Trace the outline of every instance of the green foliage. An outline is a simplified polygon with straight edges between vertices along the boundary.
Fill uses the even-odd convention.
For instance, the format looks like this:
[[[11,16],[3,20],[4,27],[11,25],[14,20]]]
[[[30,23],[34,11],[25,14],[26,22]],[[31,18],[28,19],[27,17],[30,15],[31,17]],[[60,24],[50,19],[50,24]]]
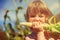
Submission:
[[[53,24],[48,26],[47,30],[58,33],[60,33],[60,22],[57,22],[59,23]]]
[[[14,38],[14,40],[22,40],[17,34]]]
[[[24,0],[19,0],[19,2],[22,2]]]
[[[17,14],[18,14],[19,10],[22,10],[23,12],[24,8],[25,7],[21,6],[17,7],[16,0],[13,0],[14,4],[16,8],[17,9],[13,12],[16,12],[16,19],[15,23],[15,27],[14,29],[11,23],[5,23],[8,21],[6,19],[8,18],[10,22],[12,21],[10,16],[8,16],[8,12],[10,12],[10,10],[6,10],[4,17],[4,26],[6,35],[8,40],[24,40],[25,35],[27,35],[31,33],[31,31],[27,28],[23,28],[20,24],[19,26],[20,21]],[[24,0],[19,0],[20,3],[24,2],[22,1]],[[28,0],[25,0],[23,1],[28,2]],[[16,34],[16,30],[18,30],[18,32]],[[12,9],[11,11],[13,11]]]
[[[28,0],[25,0],[25,2],[28,2]]]
[[[56,19],[55,16],[53,16],[49,19],[49,24],[48,27],[46,27],[46,29],[53,32],[60,33],[60,22],[58,22],[56,23]],[[54,18],[54,24],[51,23],[52,19]],[[46,26],[47,26],[47,25]]]

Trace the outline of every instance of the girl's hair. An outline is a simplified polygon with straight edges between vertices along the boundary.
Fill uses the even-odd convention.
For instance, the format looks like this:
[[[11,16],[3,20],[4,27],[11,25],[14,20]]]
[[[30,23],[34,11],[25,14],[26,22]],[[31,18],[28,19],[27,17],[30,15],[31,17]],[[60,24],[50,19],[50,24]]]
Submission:
[[[34,1],[30,3],[27,9],[26,18],[28,22],[28,20],[30,15],[36,15],[37,13],[46,15],[47,18],[48,16],[48,18],[52,16],[52,14],[50,10],[48,8],[43,2],[39,1]]]

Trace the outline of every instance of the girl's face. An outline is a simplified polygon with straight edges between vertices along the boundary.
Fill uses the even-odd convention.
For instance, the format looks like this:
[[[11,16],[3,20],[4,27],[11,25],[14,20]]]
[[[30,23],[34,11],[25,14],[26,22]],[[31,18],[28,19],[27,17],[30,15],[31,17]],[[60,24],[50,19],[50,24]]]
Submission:
[[[35,15],[30,15],[29,18],[29,22],[34,22],[45,23],[46,21],[46,16],[43,14],[37,14]]]

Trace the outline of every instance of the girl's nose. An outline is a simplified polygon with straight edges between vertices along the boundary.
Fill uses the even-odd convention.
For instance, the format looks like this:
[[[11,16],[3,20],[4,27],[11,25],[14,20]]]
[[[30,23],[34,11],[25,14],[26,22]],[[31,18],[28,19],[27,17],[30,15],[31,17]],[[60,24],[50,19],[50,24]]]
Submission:
[[[36,21],[37,20],[41,19],[39,17],[35,17]]]
[[[37,15],[37,18],[36,16],[34,21],[38,21],[36,22],[40,21],[40,19]]]
[[[40,19],[39,15],[36,15],[35,19],[38,20]]]

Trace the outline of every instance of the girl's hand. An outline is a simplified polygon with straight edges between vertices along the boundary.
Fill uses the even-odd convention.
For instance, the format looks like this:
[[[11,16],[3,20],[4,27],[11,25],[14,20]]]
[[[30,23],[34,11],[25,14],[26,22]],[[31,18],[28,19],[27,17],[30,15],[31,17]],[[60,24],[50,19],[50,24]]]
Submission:
[[[42,31],[44,30],[42,25],[40,24],[42,23],[37,22],[33,22],[32,27],[31,27],[35,32]]]

